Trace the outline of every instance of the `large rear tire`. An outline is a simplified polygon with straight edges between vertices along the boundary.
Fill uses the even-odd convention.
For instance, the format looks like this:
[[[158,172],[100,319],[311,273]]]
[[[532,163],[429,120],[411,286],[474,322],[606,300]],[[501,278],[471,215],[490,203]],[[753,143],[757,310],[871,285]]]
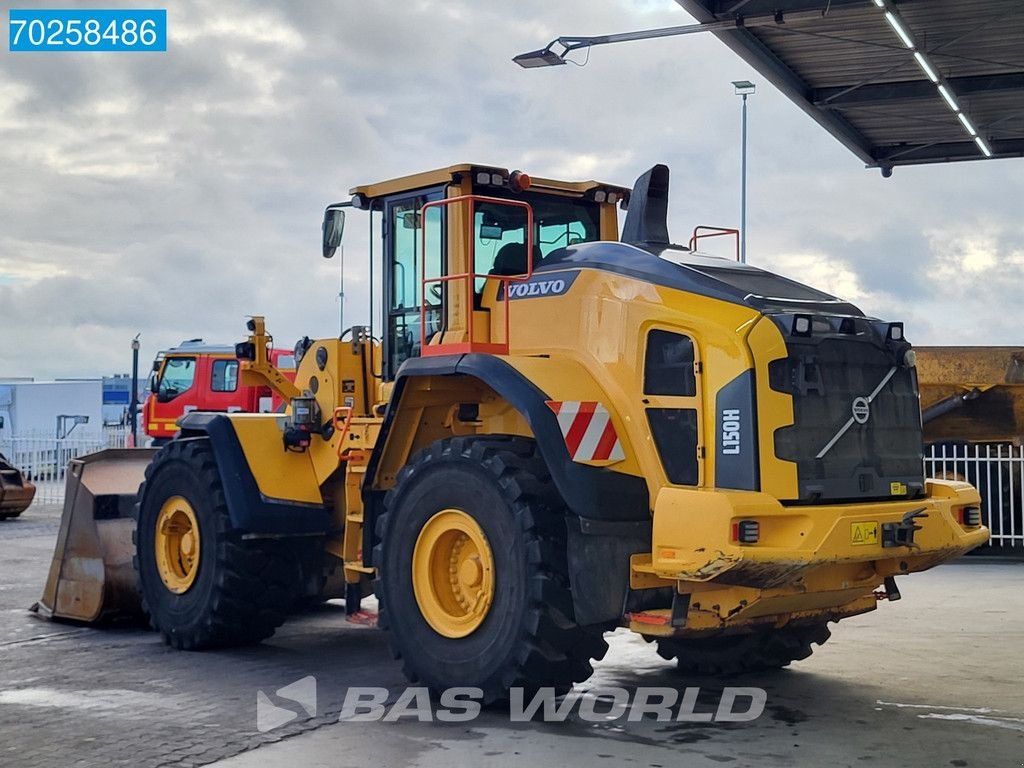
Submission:
[[[374,550],[378,571],[379,625],[388,631],[390,644],[407,677],[436,691],[461,686],[482,688],[485,704],[506,698],[510,687],[567,689],[592,675],[591,659],[603,657],[607,649],[601,627],[582,627],[575,622],[567,571],[565,510],[532,441],[513,437],[470,437],[441,440],[413,457],[398,475],[376,529],[381,543]]]
[[[684,674],[724,676],[783,668],[793,662],[809,657],[813,651],[812,643],[820,646],[828,640],[831,634],[825,623],[793,626],[758,631],[740,635],[730,635],[701,639],[676,639],[666,638],[656,640],[658,655],[668,660],[676,660],[679,671]]]
[[[298,567],[279,541],[243,540],[239,531],[233,530],[214,454],[206,439],[174,440],[158,453],[146,471],[135,509],[136,527],[133,537],[136,548],[135,561],[143,607],[167,644],[179,649],[190,650],[253,644],[270,636],[284,621],[295,594]]]

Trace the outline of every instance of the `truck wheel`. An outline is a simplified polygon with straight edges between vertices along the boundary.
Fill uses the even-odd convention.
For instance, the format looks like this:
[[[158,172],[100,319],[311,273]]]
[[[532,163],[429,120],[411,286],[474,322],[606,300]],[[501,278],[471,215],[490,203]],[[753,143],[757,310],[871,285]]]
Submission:
[[[697,639],[656,639],[658,654],[668,660],[676,659],[679,671],[689,675],[729,675],[783,668],[792,662],[809,657],[813,653],[812,642],[820,646],[828,640],[831,634],[825,623],[756,631],[748,634]]]
[[[460,437],[439,441],[413,457],[398,475],[394,488],[389,491],[376,530],[381,543],[374,550],[380,576],[377,584],[380,626],[388,631],[390,643],[408,678],[438,691],[457,686],[482,688],[485,704],[505,698],[510,687],[567,689],[593,674],[590,660],[603,657],[607,647],[600,627],[582,627],[575,622],[567,572],[565,510],[532,441],[513,437]]]
[[[206,440],[174,440],[159,452],[147,469],[135,509],[136,529],[132,537],[137,549],[133,561],[138,574],[143,608],[149,615],[151,625],[175,648],[189,650],[252,644],[269,637],[284,620],[293,597],[297,570],[279,541],[245,540],[232,527],[214,455]]]

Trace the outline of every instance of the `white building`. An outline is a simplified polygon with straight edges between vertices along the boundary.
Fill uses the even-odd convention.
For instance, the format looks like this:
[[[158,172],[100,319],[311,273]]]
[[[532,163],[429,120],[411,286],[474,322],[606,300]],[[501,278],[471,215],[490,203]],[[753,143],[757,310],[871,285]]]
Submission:
[[[81,380],[39,381],[19,379],[0,379],[0,440],[9,439],[15,436],[42,436],[58,438],[99,433],[103,431],[103,380],[98,378]]]

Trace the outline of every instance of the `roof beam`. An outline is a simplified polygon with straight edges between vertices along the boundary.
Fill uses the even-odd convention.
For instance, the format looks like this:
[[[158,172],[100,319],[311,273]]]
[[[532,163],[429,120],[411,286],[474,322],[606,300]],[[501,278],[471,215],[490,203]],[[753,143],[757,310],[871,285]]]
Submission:
[[[938,97],[935,85],[925,78],[920,80],[838,86],[811,90],[810,99],[815,105],[821,107],[838,107],[856,105],[878,104],[899,100],[929,99]],[[1024,89],[1024,72],[989,75],[956,77],[946,78],[955,94],[960,97],[983,93],[1018,90]]]
[[[782,13],[784,18],[786,13],[814,10],[833,12],[852,7],[859,9],[865,9],[865,0],[805,0],[745,0],[705,0],[699,4],[718,18],[729,17],[763,15],[773,16],[777,13]]]
[[[871,152],[871,143],[843,117],[835,111],[818,109],[809,100],[809,86],[747,29],[738,28],[711,32],[744,60],[757,70],[785,95],[866,164],[874,165],[876,161]],[[707,8],[708,0],[675,0],[683,9],[702,24],[717,20]],[[858,0],[858,5],[863,7],[865,0]],[[819,1],[815,7],[823,7]]]
[[[966,161],[977,159],[977,147],[972,140],[965,141],[934,143],[930,144],[914,145],[909,144],[881,146],[875,147],[876,164],[894,166],[957,161],[962,160]],[[995,158],[1024,157],[1024,138],[989,140],[989,145]]]

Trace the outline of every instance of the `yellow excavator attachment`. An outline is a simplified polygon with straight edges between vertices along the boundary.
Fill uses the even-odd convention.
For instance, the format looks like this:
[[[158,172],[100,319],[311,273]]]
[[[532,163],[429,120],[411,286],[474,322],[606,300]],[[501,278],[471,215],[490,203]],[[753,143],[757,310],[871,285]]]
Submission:
[[[31,505],[35,495],[35,486],[25,478],[23,474],[0,454],[0,519],[17,517]]]
[[[132,559],[133,551],[132,534],[135,524],[131,511],[146,469],[157,449],[108,449],[72,460],[67,468],[65,500],[57,543],[42,599],[31,608],[43,617],[92,622],[141,613],[141,605]]]

